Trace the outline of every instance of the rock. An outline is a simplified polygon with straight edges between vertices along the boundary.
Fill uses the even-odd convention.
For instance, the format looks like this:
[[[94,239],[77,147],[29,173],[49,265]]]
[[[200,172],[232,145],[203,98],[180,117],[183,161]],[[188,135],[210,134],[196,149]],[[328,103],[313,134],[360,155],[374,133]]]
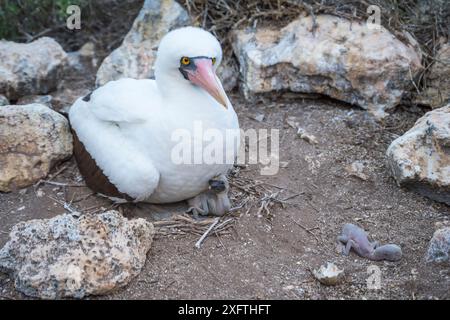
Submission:
[[[19,99],[16,103],[18,105],[24,105],[33,104],[35,103],[44,105],[50,108],[52,108],[52,99],[53,99],[51,95],[33,95],[29,96],[26,96]]]
[[[8,99],[3,95],[0,95],[0,106],[8,105],[10,104]]]
[[[390,170],[398,185],[407,187],[425,196],[440,202],[450,205],[450,104],[445,107],[433,110],[427,113],[415,123],[413,127],[402,136],[392,142],[387,151],[387,159]]]
[[[289,165],[289,161],[280,161],[279,165],[280,167],[281,168],[288,168]]]
[[[250,100],[254,95],[276,91],[286,91],[323,94],[367,109],[379,117],[384,116],[386,111],[398,104],[404,92],[409,89],[412,83],[409,79],[421,70],[420,58],[411,45],[405,45],[385,29],[369,30],[365,24],[330,15],[316,15],[317,28],[312,32],[312,17],[300,17],[279,31],[269,28],[238,30],[233,33],[233,49],[239,60],[241,76],[243,80],[242,88],[246,97]]]
[[[450,227],[444,227],[446,228],[439,229],[435,232],[430,242],[428,250],[426,256],[426,262],[434,262],[441,263],[450,261]]]
[[[92,69],[97,67],[98,62],[95,55],[95,45],[91,42],[87,42],[77,51],[67,53],[68,58],[67,59],[67,72],[86,73],[91,71]]]
[[[73,104],[79,97],[83,97],[87,95],[93,91],[86,88],[64,88],[53,93],[53,97],[52,102],[53,109],[63,114],[68,115],[70,108]]]
[[[302,139],[311,144],[318,144],[318,139],[313,135],[307,132],[304,128],[300,127],[300,125],[296,117],[292,116],[290,116],[286,118],[286,123],[292,128],[296,129],[297,131],[297,136]]]
[[[238,83],[239,70],[237,62],[233,59],[228,59],[224,58],[219,67],[218,67],[216,72],[219,79],[220,79],[223,86],[226,91],[230,91],[236,87]]]
[[[171,30],[191,24],[191,20],[186,10],[174,0],[146,0],[142,8],[131,29],[125,38],[121,46],[115,50],[104,60],[97,73],[96,85],[101,86],[112,80],[128,77],[137,79],[152,78],[154,75],[153,65],[156,58],[156,54],[159,42],[164,35]],[[217,70],[217,74],[220,79],[225,90],[229,91],[237,85],[238,75],[238,67],[236,61],[231,58],[225,57]]]
[[[343,280],[344,274],[344,270],[338,268],[334,263],[329,262],[328,261],[326,265],[322,265],[318,270],[313,270],[313,274],[316,279],[324,285],[333,286],[337,284]]]
[[[125,219],[118,211],[109,211],[99,214],[82,215],[78,218],[68,214],[59,215],[51,219],[38,219],[20,223],[14,226],[10,234],[10,238],[6,245],[0,250],[0,270],[9,273],[14,280],[16,289],[29,296],[37,297],[45,299],[56,299],[69,297],[76,298],[82,298],[88,295],[96,295],[105,294],[128,284],[141,270],[145,263],[147,253],[151,246],[154,233],[154,229],[152,224],[141,218],[132,220]]]
[[[72,137],[67,119],[60,114],[43,105],[36,104],[16,105],[4,106],[0,108],[0,192],[7,192],[26,187],[45,177],[49,172],[53,165],[71,156],[72,152]]]
[[[364,181],[366,181],[369,179],[367,175],[364,173],[365,165],[363,161],[354,161],[354,162],[347,166],[346,167],[345,169],[350,176],[353,176],[358,178]]]
[[[27,44],[4,41],[0,41],[0,93],[12,100],[16,100],[22,96],[40,94],[45,94],[56,88],[64,69],[67,59],[67,55],[59,44],[51,38],[44,37]]]
[[[427,82],[427,88],[424,93],[424,98],[420,102],[424,104],[429,105],[433,108],[438,108],[450,103],[450,43],[449,43],[442,46],[442,47],[438,52],[436,56],[436,60],[433,64],[428,75]]]
[[[262,122],[265,118],[265,115],[261,113],[256,113],[258,114],[250,115],[249,117],[254,120],[258,122]]]
[[[287,116],[286,122],[290,127],[298,130],[298,129],[300,125],[298,121],[297,122],[297,118],[293,116],[289,116],[288,118]]]
[[[318,140],[317,139],[314,135],[310,134],[304,129],[300,127],[298,127],[297,132],[298,137],[299,137],[307,142],[311,144],[318,144]]]
[[[135,20],[131,29],[126,36],[121,46],[112,52],[103,62],[98,70],[96,82],[97,86],[101,86],[112,80],[128,77],[139,79],[153,77],[154,73],[153,66],[156,56],[157,48],[162,37],[171,30],[190,24],[190,19],[186,10],[174,0],[146,0],[139,14]]]

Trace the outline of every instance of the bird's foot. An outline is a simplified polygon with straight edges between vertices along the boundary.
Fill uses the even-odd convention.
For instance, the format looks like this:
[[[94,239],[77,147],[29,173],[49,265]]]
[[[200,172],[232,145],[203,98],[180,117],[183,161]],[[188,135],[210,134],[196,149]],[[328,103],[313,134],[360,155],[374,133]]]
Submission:
[[[208,214],[204,210],[198,207],[197,207],[192,206],[187,209],[189,210],[186,210],[186,213],[192,213],[193,217],[195,220],[199,220],[200,218],[200,216],[205,216]],[[195,199],[195,198],[188,200],[189,204],[191,200]]]

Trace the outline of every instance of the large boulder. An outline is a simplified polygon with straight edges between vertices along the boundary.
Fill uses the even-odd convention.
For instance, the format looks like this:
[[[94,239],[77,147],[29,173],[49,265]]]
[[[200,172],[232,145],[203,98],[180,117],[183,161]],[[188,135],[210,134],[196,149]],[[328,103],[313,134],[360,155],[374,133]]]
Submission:
[[[412,84],[411,80],[421,68],[420,58],[411,45],[404,44],[383,27],[379,30],[369,29],[365,23],[353,21],[330,15],[317,15],[315,29],[312,16],[302,17],[292,22],[280,31],[269,27],[265,28],[238,30],[233,34],[233,47],[240,64],[244,94],[249,98],[257,94],[275,91],[287,91],[323,94],[367,109],[380,117],[385,116],[385,110],[392,108],[399,103],[403,94]]]
[[[126,36],[121,46],[113,51],[103,62],[100,67],[97,74],[96,84],[99,86],[103,85],[110,81],[126,77],[139,79],[152,77],[154,73],[153,67],[159,42],[164,35],[171,30],[190,24],[190,19],[186,10],[174,0],[146,0],[139,14],[135,20],[131,29]]]
[[[15,287],[25,295],[47,299],[54,299],[67,297],[80,298],[89,295],[97,295],[109,293],[115,289],[126,285],[140,272],[145,263],[147,253],[151,246],[154,233],[154,229],[152,224],[143,219],[128,220],[116,211],[110,211],[99,214],[83,215],[79,218],[66,214],[50,219],[21,222],[13,227],[9,241],[0,251],[0,269],[10,274],[14,280]]]
[[[11,100],[16,100],[22,96],[40,94],[45,94],[56,88],[64,69],[67,59],[67,55],[59,44],[51,38],[44,37],[27,44],[4,41],[0,41],[0,94],[4,95]]]
[[[434,110],[427,113],[415,123],[413,127],[403,135],[392,142],[387,151],[388,165],[393,176],[399,185],[407,187],[421,194],[437,201],[443,202],[450,205],[450,104],[445,107]]]
[[[124,40],[121,46],[115,50],[104,60],[99,69],[97,74],[96,85],[99,86],[103,85],[110,81],[126,77],[138,79],[152,78],[154,74],[153,66],[156,59],[157,48],[162,37],[171,30],[191,24],[191,20],[186,10],[174,0],[146,0],[143,7]],[[231,90],[236,86],[238,77],[238,69],[237,64],[233,58],[225,56],[217,71],[218,76],[221,80],[225,90]]]
[[[7,192],[28,186],[45,177],[49,172],[53,165],[71,156],[72,152],[72,137],[67,119],[60,114],[43,105],[36,104],[28,105],[12,105],[0,107],[0,192]]]
[[[435,60],[428,74],[427,81],[427,87],[420,102],[428,105],[434,108],[438,108],[450,103],[450,44],[444,44],[436,55]]]

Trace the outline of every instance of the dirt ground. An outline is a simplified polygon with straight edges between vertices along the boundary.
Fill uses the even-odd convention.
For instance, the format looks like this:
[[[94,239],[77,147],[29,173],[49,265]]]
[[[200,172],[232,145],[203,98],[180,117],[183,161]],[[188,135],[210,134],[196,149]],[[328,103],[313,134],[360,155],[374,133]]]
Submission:
[[[233,225],[225,231],[209,236],[199,250],[193,246],[200,237],[198,233],[181,233],[174,230],[169,234],[158,234],[148,255],[147,261],[140,275],[127,286],[99,299],[441,299],[450,298],[450,268],[426,263],[423,258],[437,223],[448,221],[450,208],[398,187],[389,175],[385,162],[385,152],[391,141],[408,129],[425,110],[409,110],[400,107],[382,123],[377,123],[365,111],[330,100],[297,98],[293,100],[276,99],[277,103],[263,101],[253,104],[243,102],[238,93],[233,93],[232,98],[243,128],[272,128],[280,130],[280,155],[285,167],[274,176],[261,176],[257,165],[241,168],[234,173],[232,191],[233,206],[245,205],[222,219],[233,218]],[[70,184],[66,186],[43,184],[14,193],[0,193],[0,247],[5,244],[12,226],[21,221],[38,218],[49,218],[64,212],[63,203],[72,201],[72,206],[78,210],[93,212],[112,207],[110,202],[93,194],[85,187],[72,186],[83,184],[73,159],[53,169],[52,181]],[[396,263],[369,261],[352,254],[346,258],[336,250],[336,237],[346,222],[355,223],[365,228],[373,238],[383,243],[396,243],[402,247],[404,258]],[[184,203],[164,206],[144,205],[123,205],[118,208],[128,217],[142,217],[154,222],[170,218],[187,208]],[[311,270],[329,261],[345,269],[345,281],[334,287],[324,286],[314,279]],[[0,299],[22,299],[27,298],[15,290],[12,281],[4,274],[0,274]],[[315,135],[320,143],[313,145],[298,137],[295,130],[286,123],[287,117],[294,117],[307,132]],[[381,290],[369,289],[366,284],[368,266],[373,264],[381,268]],[[363,161],[366,180],[351,175],[345,168],[354,161]],[[260,210],[262,199],[271,195],[268,210]],[[259,113],[266,115],[261,123],[252,118]]]

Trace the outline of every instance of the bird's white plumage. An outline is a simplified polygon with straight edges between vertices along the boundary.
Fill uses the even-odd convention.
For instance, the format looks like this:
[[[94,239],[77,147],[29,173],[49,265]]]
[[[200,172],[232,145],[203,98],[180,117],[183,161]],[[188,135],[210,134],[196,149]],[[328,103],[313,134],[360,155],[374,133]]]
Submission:
[[[128,195],[137,200],[158,203],[175,202],[193,197],[206,189],[208,180],[219,174],[225,173],[233,165],[229,163],[215,164],[177,164],[172,161],[172,150],[179,141],[174,141],[172,137],[174,131],[182,129],[192,133],[191,145],[200,139],[204,148],[212,143],[194,134],[194,127],[200,123],[203,130],[213,129],[226,136],[226,129],[239,129],[237,116],[230,102],[227,109],[221,105],[203,89],[187,81],[178,70],[180,58],[184,56],[199,56],[216,57],[215,69],[219,65],[222,55],[220,45],[212,35],[198,28],[187,27],[170,32],[161,41],[155,66],[156,80],[145,80],[123,79],[111,82],[93,92],[88,103],[79,98],[72,107],[69,114],[71,124],[81,142],[103,172],[119,191]],[[224,151],[236,155],[239,147],[239,143],[226,146]]]

